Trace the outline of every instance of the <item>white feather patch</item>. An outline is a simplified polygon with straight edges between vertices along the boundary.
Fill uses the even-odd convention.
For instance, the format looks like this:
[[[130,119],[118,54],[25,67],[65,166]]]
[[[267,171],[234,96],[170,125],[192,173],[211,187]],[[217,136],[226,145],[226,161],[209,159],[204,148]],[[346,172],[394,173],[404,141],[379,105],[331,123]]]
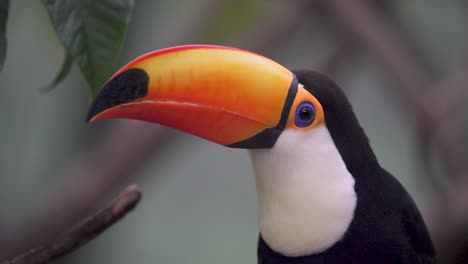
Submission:
[[[307,131],[288,129],[284,130],[272,149],[262,149],[250,151],[256,175],[260,230],[265,242],[274,250],[287,256],[299,256],[308,255],[324,251],[342,239],[353,217],[356,204],[356,196],[354,188],[354,179],[347,169],[325,125],[320,125]]]

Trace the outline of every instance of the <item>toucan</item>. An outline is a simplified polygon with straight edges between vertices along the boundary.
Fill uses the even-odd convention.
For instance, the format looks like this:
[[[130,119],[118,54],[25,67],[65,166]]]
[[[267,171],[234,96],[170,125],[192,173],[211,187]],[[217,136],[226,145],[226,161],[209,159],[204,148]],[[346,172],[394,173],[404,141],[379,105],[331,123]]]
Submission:
[[[336,83],[320,73],[309,70],[291,71],[262,55],[232,47],[205,45],[185,45],[154,51],[138,57],[116,72],[104,85],[91,104],[87,118],[91,122],[113,118],[124,118],[140,120],[168,126],[228,147],[248,149],[253,165],[256,182],[259,224],[258,263],[267,264],[387,264],[418,264],[435,263],[435,253],[427,228],[415,203],[399,182],[381,166],[371,148],[368,138],[360,125],[346,96]]]

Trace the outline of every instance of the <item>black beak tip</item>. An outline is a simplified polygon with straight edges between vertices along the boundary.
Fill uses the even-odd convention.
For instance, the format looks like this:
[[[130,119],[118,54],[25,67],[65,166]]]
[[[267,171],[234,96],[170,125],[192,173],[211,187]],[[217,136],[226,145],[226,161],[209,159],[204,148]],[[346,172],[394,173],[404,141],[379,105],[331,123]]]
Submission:
[[[134,68],[126,70],[108,81],[98,93],[91,104],[86,118],[86,122],[90,122],[93,117],[107,109],[140,98],[147,96],[148,92],[149,76],[143,69]]]

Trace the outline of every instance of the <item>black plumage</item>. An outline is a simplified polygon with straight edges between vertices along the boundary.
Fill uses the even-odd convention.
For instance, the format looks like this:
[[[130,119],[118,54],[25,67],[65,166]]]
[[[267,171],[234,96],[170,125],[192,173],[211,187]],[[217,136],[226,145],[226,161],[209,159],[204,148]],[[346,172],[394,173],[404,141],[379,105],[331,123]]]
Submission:
[[[322,253],[300,257],[287,257],[273,251],[260,237],[258,247],[258,261],[262,264],[368,264],[426,264],[435,263],[435,255],[433,246],[426,227],[420,214],[413,200],[399,182],[389,173],[380,166],[369,144],[367,136],[359,124],[350,104],[343,92],[335,83],[323,75],[312,71],[294,71],[300,83],[319,100],[324,110],[325,122],[334,142],[348,169],[355,179],[355,189],[357,197],[357,204],[353,219],[343,238],[333,246]]]

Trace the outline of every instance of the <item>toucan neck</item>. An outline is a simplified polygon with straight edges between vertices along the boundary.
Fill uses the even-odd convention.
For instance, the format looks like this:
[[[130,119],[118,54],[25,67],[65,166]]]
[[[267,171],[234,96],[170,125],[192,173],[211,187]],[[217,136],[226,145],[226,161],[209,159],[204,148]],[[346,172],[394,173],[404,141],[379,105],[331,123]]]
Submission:
[[[323,124],[306,132],[285,129],[272,149],[250,150],[256,176],[260,227],[263,239],[274,250],[286,256],[298,256],[314,254],[324,251],[342,238],[352,220],[356,203],[356,197],[354,189],[354,179],[347,169],[327,129]]]
[[[326,125],[335,144],[340,154],[350,173],[357,179],[366,175],[373,175],[365,172],[373,169],[380,168],[380,166],[377,159],[371,147],[368,139],[364,131],[360,125],[356,117],[352,111],[345,113],[341,113],[342,119],[336,117],[333,113],[326,115]]]

